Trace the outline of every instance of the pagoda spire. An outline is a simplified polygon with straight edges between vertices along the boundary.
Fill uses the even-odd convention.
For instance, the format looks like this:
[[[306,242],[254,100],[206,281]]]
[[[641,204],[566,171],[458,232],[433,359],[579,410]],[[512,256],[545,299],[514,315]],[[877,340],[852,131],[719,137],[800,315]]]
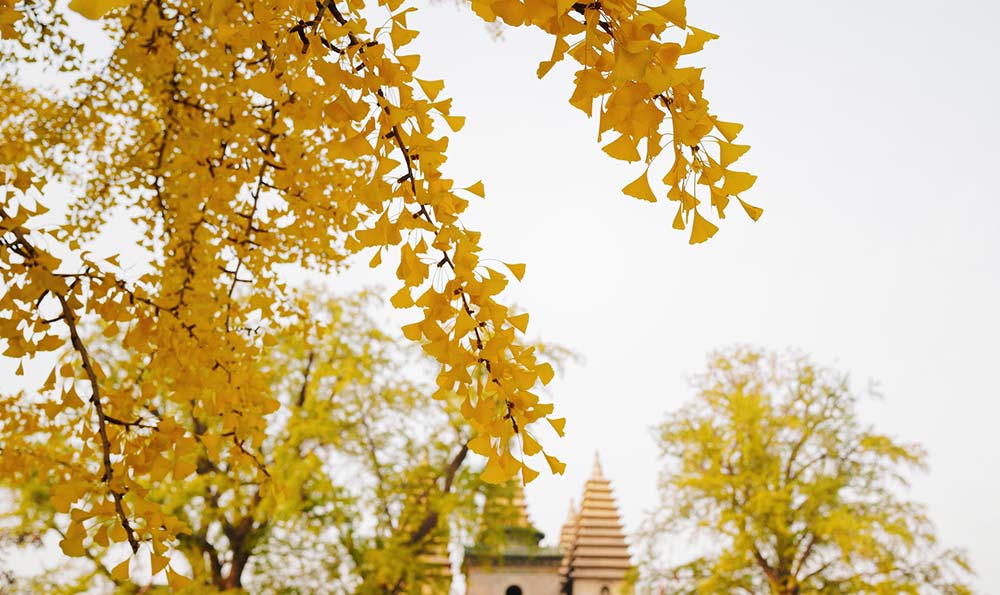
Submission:
[[[599,455],[599,451],[595,451],[594,460],[591,476],[593,478],[602,478],[604,477]]]
[[[568,573],[571,555],[575,541],[578,525],[579,513],[574,500],[571,499],[566,520],[562,527],[559,546],[560,551],[564,554],[559,569],[559,573],[564,583]]]
[[[527,503],[524,490],[522,483],[518,481],[514,481],[514,491],[512,499],[512,504],[516,512],[516,519],[515,517],[516,526],[525,527],[533,527],[530,518],[527,507]]]
[[[568,553],[567,576],[569,582],[575,584],[584,581],[619,582],[624,580],[631,567],[631,561],[624,534],[624,530],[609,480],[604,476],[599,457],[596,453],[591,476],[585,484],[584,493],[577,519],[571,546]]]

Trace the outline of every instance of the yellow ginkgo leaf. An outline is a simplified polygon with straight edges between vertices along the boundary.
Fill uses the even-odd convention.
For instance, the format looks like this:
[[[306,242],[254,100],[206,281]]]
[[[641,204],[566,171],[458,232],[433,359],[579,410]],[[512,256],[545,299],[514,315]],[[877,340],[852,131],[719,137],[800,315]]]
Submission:
[[[177,480],[183,479],[189,476],[197,470],[196,463],[188,459],[180,458],[176,458],[172,470],[173,478]]]
[[[508,317],[508,320],[512,325],[523,333],[525,333],[528,325],[529,315],[528,313],[523,313],[518,315]]]
[[[555,64],[562,60],[566,52],[570,47],[563,37],[557,37],[554,46],[551,58],[548,60],[540,63],[536,72],[539,79],[543,78],[551,69]],[[561,9],[559,9],[560,13],[565,12]]]
[[[726,122],[717,119],[714,121],[716,129],[730,142],[733,142],[743,127],[743,124]]]
[[[412,323],[414,324],[404,325],[401,329],[405,337],[410,340],[415,341],[419,341],[422,335],[420,323]]]
[[[121,581],[125,581],[129,580],[130,572],[129,573],[130,558],[127,558],[115,566],[111,571],[111,575],[114,580]]]
[[[191,583],[191,579],[174,571],[170,567],[167,570],[167,581],[171,589],[175,591],[182,588]]]
[[[406,308],[413,306],[414,304],[409,287],[404,286],[390,298],[390,302],[394,307],[399,309]]]
[[[464,126],[466,119],[464,116],[443,116],[449,126],[453,132],[457,132],[461,130]]]
[[[151,574],[155,575],[164,569],[169,562],[169,558],[160,554],[152,553],[150,558],[151,562]]]
[[[504,263],[506,266],[516,278],[519,281],[523,280],[523,278],[526,269],[526,265],[522,263]]]
[[[525,486],[539,476],[539,472],[532,469],[526,465],[523,465],[521,468],[523,483]]]
[[[691,54],[702,50],[708,41],[719,38],[718,35],[704,30],[693,27],[689,27],[690,33],[687,38],[681,52],[683,54]]]
[[[482,181],[478,181],[464,189],[482,198],[485,198],[485,189]]]
[[[95,20],[100,18],[112,10],[130,5],[130,0],[72,0],[68,5],[70,9],[89,19]]]
[[[564,436],[564,430],[566,421],[565,418],[546,418],[549,423],[557,433],[560,437]]]
[[[654,7],[653,10],[658,13],[668,21],[680,27],[686,27],[686,8],[684,0],[671,0],[663,5],[658,7]]]
[[[763,213],[763,209],[749,204],[742,200],[738,198],[740,203],[748,215],[753,221],[757,221]]]
[[[561,475],[565,472],[566,465],[556,457],[546,454],[544,455],[549,466],[552,473]]]
[[[397,50],[410,42],[419,35],[418,31],[411,30],[394,24],[390,31],[390,36],[393,46]]]
[[[74,534],[68,532],[65,538],[59,542],[60,547],[65,555],[73,557],[85,556],[85,550],[83,544],[83,538],[84,534],[81,532]]]
[[[693,244],[701,243],[712,237],[718,231],[718,227],[703,217],[695,209],[690,239],[688,243]]]
[[[108,529],[107,525],[101,525],[97,530],[94,535],[94,542],[98,545],[102,547],[106,547],[110,544],[108,533]]]
[[[508,478],[498,459],[494,456],[489,459],[483,471],[480,475],[480,479],[488,483],[495,484],[499,484],[505,482]]]
[[[541,445],[526,431],[521,433],[522,441],[522,450],[525,455],[530,456],[534,455],[541,451]]]
[[[554,378],[554,370],[551,364],[547,362],[539,363],[536,368],[539,378],[543,385],[547,385]]]
[[[415,72],[419,65],[421,58],[419,55],[397,55],[396,57],[398,61],[404,68],[410,72]]]
[[[674,218],[672,224],[673,229],[678,230],[685,230],[685,223],[683,215],[683,204],[678,205],[678,209]]]
[[[616,159],[631,162],[640,160],[641,156],[637,148],[637,142],[627,135],[621,135],[619,138],[603,147],[604,152]]]
[[[496,450],[492,444],[492,440],[489,434],[481,433],[468,442],[468,446],[471,451],[482,456],[490,456],[495,454]]]
[[[753,186],[757,178],[755,175],[745,172],[731,171],[727,171],[722,189],[724,193],[731,196],[736,195],[747,190]]]
[[[453,331],[456,338],[464,337],[475,327],[477,323],[468,313],[465,309],[461,309],[455,321],[455,325]]]
[[[720,142],[720,164],[724,167],[726,167],[736,161],[736,160],[750,149],[750,145],[740,145],[724,142]]]
[[[656,198],[649,184],[647,176],[648,168],[635,180],[623,188],[623,193],[630,196],[651,202],[656,202]]]
[[[435,101],[437,97],[444,88],[444,81],[440,80],[429,80],[415,79],[424,92],[431,101]]]

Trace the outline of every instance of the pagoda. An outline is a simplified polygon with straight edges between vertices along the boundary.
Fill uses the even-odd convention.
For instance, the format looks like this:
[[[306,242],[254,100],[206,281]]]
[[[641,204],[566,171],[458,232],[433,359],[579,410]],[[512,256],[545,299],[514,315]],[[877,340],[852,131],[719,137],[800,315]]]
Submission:
[[[591,477],[586,482],[580,509],[576,515],[571,515],[563,529],[564,541],[564,559],[561,566],[564,573],[563,592],[569,595],[621,595],[626,588],[626,579],[632,569],[630,556],[624,534],[623,526],[609,481],[604,475],[596,453]]]
[[[622,523],[609,481],[604,475],[596,454],[591,477],[586,481],[579,511],[571,501],[568,515],[561,532],[558,547],[546,547],[540,544],[544,536],[530,521],[522,487],[518,483],[502,487],[505,493],[489,498],[484,507],[484,520],[476,546],[466,549],[463,567],[466,578],[466,595],[625,595],[628,576],[632,568]]]

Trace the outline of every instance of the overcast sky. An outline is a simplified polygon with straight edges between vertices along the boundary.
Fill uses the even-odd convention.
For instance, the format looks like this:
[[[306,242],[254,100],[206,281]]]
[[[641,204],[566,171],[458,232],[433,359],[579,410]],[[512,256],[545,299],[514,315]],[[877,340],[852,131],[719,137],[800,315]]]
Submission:
[[[596,123],[568,104],[571,70],[565,63],[540,82],[534,68],[551,52],[551,41],[538,31],[509,30],[495,43],[474,15],[444,2],[423,10],[410,21],[425,33],[414,43],[424,56],[419,75],[445,79],[457,111],[469,117],[465,129],[451,139],[449,170],[461,185],[483,178],[489,199],[475,204],[465,224],[483,231],[487,255],[528,264],[527,275],[511,296],[531,313],[531,332],[571,347],[587,358],[553,386],[559,411],[569,417],[567,438],[551,447],[570,463],[565,477],[542,477],[527,488],[532,518],[555,540],[570,497],[579,497],[595,449],[599,449],[630,529],[655,502],[658,461],[649,427],[693,395],[684,378],[702,369],[708,351],[740,341],[770,348],[797,347],[850,373],[860,388],[877,379],[886,399],[864,407],[865,419],[900,439],[922,443],[930,452],[930,473],[916,479],[911,496],[926,503],[945,543],[969,549],[982,592],[1000,594],[1000,392],[996,378],[1000,348],[1000,240],[993,231],[1000,217],[997,184],[1000,90],[997,4],[984,2],[846,2],[688,0],[689,23],[722,35],[697,59],[706,64],[707,94],[719,116],[746,124],[740,140],[753,146],[741,163],[760,176],[750,200],[766,209],[761,221],[752,224],[736,206],[715,238],[695,247],[670,227],[673,205],[641,203],[619,192],[639,171],[605,156],[596,142]],[[362,270],[351,279],[386,279]]]
[[[597,449],[631,529],[656,502],[657,454],[649,427],[693,395],[684,378],[701,370],[709,350],[739,342],[771,348],[797,347],[852,374],[859,387],[876,378],[886,399],[865,406],[865,418],[900,439],[922,443],[930,452],[930,473],[916,479],[911,496],[926,503],[945,543],[967,548],[980,575],[977,584],[984,593],[1000,594],[1000,450],[997,435],[1000,402],[995,374],[1000,354],[1000,239],[990,232],[1000,215],[996,182],[1000,51],[994,33],[1000,10],[990,2],[862,2],[689,0],[689,23],[722,35],[700,55],[714,112],[747,125],[739,140],[753,147],[740,163],[761,177],[748,199],[766,210],[760,222],[751,224],[736,205],[714,240],[689,247],[686,235],[672,230],[673,205],[640,203],[619,193],[640,171],[605,156],[596,142],[596,123],[568,104],[572,69],[564,63],[539,82],[534,69],[551,51],[551,41],[538,31],[508,30],[495,42],[477,17],[445,0],[411,16],[410,22],[425,33],[413,44],[424,56],[418,76],[445,79],[457,112],[468,117],[464,131],[452,137],[448,170],[461,186],[483,178],[489,199],[474,204],[465,224],[483,231],[486,256],[528,264],[526,278],[509,295],[530,313],[533,336],[570,346],[587,360],[552,385],[559,412],[568,417],[567,437],[548,446],[570,464],[565,477],[542,476],[526,489],[534,522],[555,540],[570,498],[578,498]],[[372,273],[363,264],[340,281],[343,288],[393,281],[390,269]]]

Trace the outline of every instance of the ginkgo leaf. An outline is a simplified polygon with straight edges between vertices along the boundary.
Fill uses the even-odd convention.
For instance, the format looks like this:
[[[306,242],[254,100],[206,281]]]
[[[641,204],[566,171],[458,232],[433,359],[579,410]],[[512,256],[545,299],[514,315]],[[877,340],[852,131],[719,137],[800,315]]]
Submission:
[[[522,465],[521,470],[523,481],[523,485],[526,485],[538,477],[539,473],[526,465]]]
[[[637,142],[626,135],[621,135],[619,138],[603,147],[603,151],[613,158],[630,162],[641,160],[640,154],[637,148]]]
[[[437,97],[444,88],[445,85],[443,80],[429,80],[415,79],[424,92],[431,101],[436,101]]]
[[[563,475],[565,470],[566,465],[556,457],[546,454],[544,456],[548,465],[549,465],[551,472],[554,474]]]
[[[731,196],[736,195],[747,190],[753,186],[757,178],[755,175],[746,172],[732,171],[727,171],[725,177],[722,189],[724,193]]]
[[[397,55],[396,58],[405,69],[411,73],[416,71],[419,66],[421,58],[419,55]]]
[[[763,209],[749,204],[737,197],[737,199],[740,203],[748,215],[753,221],[757,221],[763,213]]]
[[[736,161],[736,160],[750,149],[750,145],[740,145],[724,142],[719,142],[720,158],[720,164],[724,167],[726,167]]]
[[[74,533],[69,533],[59,543],[59,545],[64,554],[71,557],[77,557],[84,556],[86,552],[83,543],[84,532]]]
[[[678,209],[673,220],[672,225],[673,229],[678,230],[685,230],[685,223],[683,215],[683,205],[678,205]]]
[[[695,209],[689,243],[694,244],[701,243],[709,239],[718,231],[718,227],[703,217]]]
[[[566,421],[565,418],[546,418],[549,423],[552,427],[557,433],[560,437],[564,436],[564,430]]]
[[[650,62],[650,53],[648,49],[643,48],[635,52],[629,51],[620,45],[616,46],[614,54],[615,58],[614,66],[610,75],[609,79],[613,81],[642,81],[647,68]]]
[[[150,557],[151,567],[151,574],[155,575],[162,571],[166,567],[170,560],[167,556],[160,555],[153,552]]]
[[[739,133],[744,128],[743,124],[737,123],[724,122],[717,119],[714,122],[716,128],[729,142],[733,142]]]
[[[87,18],[93,20],[99,19],[109,12],[122,7],[127,6],[132,2],[129,0],[71,0],[68,6],[70,9]]]
[[[489,458],[483,472],[479,475],[480,479],[487,483],[496,484],[500,484],[506,481],[509,477],[502,467],[499,461],[496,457]]]
[[[657,199],[651,188],[647,177],[648,169],[635,180],[623,188],[623,193],[630,196],[651,202],[656,202]]]
[[[539,79],[543,78],[551,69],[557,63],[562,60],[566,52],[570,46],[563,37],[557,37],[555,43],[552,54],[549,60],[541,62],[536,70],[536,74]],[[561,9],[556,9],[561,11]]]
[[[464,308],[459,313],[456,319],[455,326],[453,330],[456,338],[463,337],[477,325],[476,321],[468,313]]]
[[[504,263],[507,268],[508,268],[518,281],[522,281],[526,270],[526,265],[522,263]]]
[[[521,432],[522,444],[522,450],[525,455],[532,456],[541,451],[541,445],[527,432]]]
[[[658,13],[668,21],[679,27],[686,28],[686,9],[685,0],[671,0],[665,4],[658,7],[654,7],[651,9]]]
[[[485,189],[482,181],[478,181],[464,189],[482,198],[485,198]]]
[[[15,173],[15,177],[12,183],[14,187],[21,191],[23,193],[28,191],[33,185],[34,176],[28,171],[24,169],[18,168]]]
[[[130,564],[130,558],[127,558],[112,568],[111,573],[112,578],[117,581],[128,581],[130,576],[130,572],[129,568]]]
[[[548,385],[554,377],[554,370],[551,364],[547,362],[541,362],[536,368],[539,378],[543,385]]]
[[[191,579],[174,571],[168,567],[167,572],[167,581],[171,589],[175,591],[181,589],[191,583]]]
[[[485,433],[481,433],[468,442],[468,446],[471,451],[482,456],[488,456],[496,454],[496,450],[493,445],[490,435]]]
[[[390,303],[396,308],[402,309],[412,307],[414,304],[409,287],[404,286],[390,298]]]
[[[528,325],[529,317],[529,313],[523,313],[518,315],[508,317],[508,322],[513,326],[523,333],[525,333]]]
[[[177,480],[181,480],[188,477],[197,470],[197,466],[195,462],[184,458],[176,458],[174,464],[172,471],[173,478]]]
[[[398,49],[408,44],[419,35],[418,31],[407,29],[398,25],[394,25],[390,30],[390,36],[394,49]]]
[[[688,54],[697,52],[702,50],[707,42],[719,37],[718,35],[704,30],[693,27],[689,27],[690,33],[687,38],[681,52],[683,54]]]
[[[444,116],[443,117],[453,132],[459,132],[464,126],[466,119],[464,116],[452,116]]]

